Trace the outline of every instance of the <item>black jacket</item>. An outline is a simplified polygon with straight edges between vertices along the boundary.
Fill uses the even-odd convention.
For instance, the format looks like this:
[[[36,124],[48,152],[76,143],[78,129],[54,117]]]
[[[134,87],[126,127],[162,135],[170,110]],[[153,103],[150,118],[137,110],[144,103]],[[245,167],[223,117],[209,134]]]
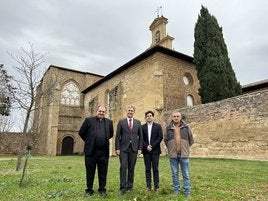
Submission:
[[[89,117],[87,118],[86,118],[81,127],[79,131],[79,134],[85,143],[84,147],[84,151],[85,155],[91,155],[93,151],[95,143],[96,133],[96,118],[98,117]],[[106,154],[109,155],[109,139],[113,137],[113,132],[114,132],[113,128],[113,124],[112,120],[105,118],[103,119],[105,127],[106,146]]]
[[[147,147],[149,145],[148,132],[148,128],[147,123],[142,125],[143,139],[143,154],[149,154],[147,153],[155,154],[159,154],[161,153],[161,149],[160,144],[163,138],[163,134],[162,130],[161,125],[153,122],[151,133],[151,136],[150,143],[152,146],[152,151],[148,152]]]

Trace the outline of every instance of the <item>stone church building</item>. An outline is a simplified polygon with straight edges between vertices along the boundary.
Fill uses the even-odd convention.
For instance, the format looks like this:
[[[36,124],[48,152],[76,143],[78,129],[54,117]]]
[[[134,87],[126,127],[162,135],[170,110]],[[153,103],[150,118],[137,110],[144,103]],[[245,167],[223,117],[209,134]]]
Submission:
[[[144,123],[144,112],[151,110],[155,112],[155,118],[156,122],[160,122],[162,116],[166,111],[177,108],[189,107],[200,104],[200,98],[198,94],[199,83],[194,63],[192,57],[173,50],[172,43],[174,38],[168,35],[166,29],[168,19],[162,16],[157,16],[151,24],[149,28],[152,35],[152,39],[151,46],[139,55],[118,68],[104,77],[96,74],[88,73],[51,65],[44,75],[38,89],[38,94],[42,97],[37,100],[33,127],[37,135],[35,140],[36,144],[36,152],[40,154],[55,155],[82,154],[83,150],[83,143],[78,134],[79,129],[85,117],[95,115],[96,107],[101,104],[108,105],[108,110],[107,117],[113,119],[115,131],[118,120],[126,116],[126,106],[131,105],[136,107],[135,117]],[[114,144],[112,138],[111,147],[112,154],[114,150]]]

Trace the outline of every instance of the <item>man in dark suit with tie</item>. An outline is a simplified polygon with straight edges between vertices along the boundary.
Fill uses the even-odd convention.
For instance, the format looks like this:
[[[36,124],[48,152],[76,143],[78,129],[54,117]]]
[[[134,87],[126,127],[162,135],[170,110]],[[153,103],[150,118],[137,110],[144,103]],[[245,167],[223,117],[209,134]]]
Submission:
[[[160,144],[163,138],[163,134],[162,130],[161,125],[154,122],[153,123],[154,117],[154,113],[151,111],[147,111],[145,114],[146,123],[142,125],[143,137],[143,155],[145,167],[146,183],[146,187],[148,191],[150,191],[152,186],[151,185],[151,169],[153,170],[154,190],[157,191],[159,190],[159,172],[158,168],[159,164],[159,157],[161,153],[161,149]]]
[[[109,119],[105,118],[105,116],[107,109],[105,106],[102,105],[97,107],[96,116],[86,118],[82,125],[80,129],[79,134],[85,143],[84,148],[85,160],[86,174],[87,184],[87,188],[85,191],[85,196],[92,196],[94,192],[93,187],[96,165],[98,169],[99,189],[98,189],[100,196],[106,196],[106,181],[108,168],[109,152],[109,139],[113,137],[113,122]]]
[[[120,193],[121,195],[126,193],[126,191],[132,191],[133,187],[134,177],[134,172],[137,156],[141,154],[143,143],[143,137],[142,133],[141,124],[139,120],[132,118],[135,112],[135,108],[132,106],[128,106],[127,111],[127,118],[123,119],[118,122],[116,134],[115,145],[116,154],[120,157]]]

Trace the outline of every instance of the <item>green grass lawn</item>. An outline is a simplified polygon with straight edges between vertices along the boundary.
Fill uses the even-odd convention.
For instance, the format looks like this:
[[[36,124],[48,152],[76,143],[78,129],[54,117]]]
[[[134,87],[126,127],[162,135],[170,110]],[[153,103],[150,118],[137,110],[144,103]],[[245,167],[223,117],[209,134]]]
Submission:
[[[23,171],[15,172],[16,162],[16,157],[0,157],[0,200],[10,201],[11,200],[95,200],[137,200],[186,200],[183,194],[176,196],[172,195],[173,190],[172,185],[170,165],[167,157],[160,157],[160,190],[158,193],[145,191],[145,175],[143,158],[138,159],[135,171],[134,192],[129,192],[122,196],[119,195],[119,160],[116,156],[110,159],[107,184],[107,190],[108,196],[104,198],[99,197],[98,193],[95,193],[93,197],[89,198],[84,197],[85,181],[85,173],[84,160],[83,156],[58,156],[54,157],[36,156],[32,156],[28,163],[28,168],[26,177],[22,187],[19,187],[19,182]],[[190,165],[191,191],[191,196],[190,200],[202,201],[231,200],[268,200],[268,162],[239,160],[218,159],[190,158]],[[97,191],[98,187],[97,178],[95,178],[94,190]]]

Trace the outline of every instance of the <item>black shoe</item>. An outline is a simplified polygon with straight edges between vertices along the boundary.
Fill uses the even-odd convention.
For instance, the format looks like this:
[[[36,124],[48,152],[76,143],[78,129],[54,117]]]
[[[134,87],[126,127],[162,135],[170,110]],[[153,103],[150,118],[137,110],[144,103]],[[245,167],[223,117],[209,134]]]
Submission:
[[[155,188],[154,189],[155,192],[159,192],[159,188],[157,187]]]
[[[99,193],[101,197],[106,197],[107,195],[107,193],[105,192],[101,192]]]
[[[130,192],[134,191],[133,190],[133,188],[131,187],[127,187],[127,191]]]
[[[121,189],[119,193],[120,195],[124,195],[126,193],[126,189]]]
[[[151,191],[151,187],[147,187],[146,190],[147,191]]]
[[[87,197],[92,197],[93,196],[93,192],[85,192],[84,196]]]

